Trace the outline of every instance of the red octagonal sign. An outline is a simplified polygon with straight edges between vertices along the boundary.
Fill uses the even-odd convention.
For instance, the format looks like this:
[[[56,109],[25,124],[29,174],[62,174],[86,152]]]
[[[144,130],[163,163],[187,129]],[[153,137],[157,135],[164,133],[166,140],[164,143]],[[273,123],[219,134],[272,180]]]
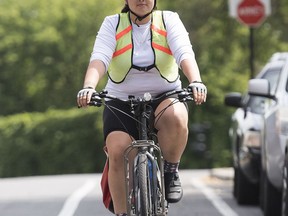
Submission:
[[[244,24],[252,27],[256,27],[260,25],[264,20],[266,16],[265,13],[265,7],[263,3],[258,0],[244,0],[238,5],[237,12],[237,17],[240,22]]]

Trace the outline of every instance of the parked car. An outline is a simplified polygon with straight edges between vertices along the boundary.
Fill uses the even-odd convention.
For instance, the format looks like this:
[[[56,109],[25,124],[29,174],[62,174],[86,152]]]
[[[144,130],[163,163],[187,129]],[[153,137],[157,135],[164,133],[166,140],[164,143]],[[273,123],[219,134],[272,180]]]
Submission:
[[[283,174],[282,191],[282,216],[288,216],[288,150],[287,152],[288,146],[288,139],[287,137],[285,152],[284,165],[283,170]]]
[[[250,95],[257,96],[261,96],[263,99],[264,115],[262,115],[263,125],[261,132],[261,154],[262,158],[261,163],[261,180],[260,187],[261,205],[263,209],[264,216],[281,216],[281,203],[282,203],[283,210],[287,216],[286,194],[285,196],[286,191],[282,194],[282,190],[284,187],[287,191],[287,186],[284,177],[287,178],[287,173],[284,165],[285,159],[285,155],[287,152],[288,128],[288,53],[277,53],[272,57],[273,61],[271,63],[273,66],[273,76],[270,80],[258,79],[253,79],[249,81],[249,86],[248,91]]]
[[[242,96],[240,93],[228,93],[225,98],[225,104],[233,107],[237,107],[237,109],[232,116],[231,121],[231,126],[229,130],[229,135],[232,146],[234,174],[234,181],[233,194],[239,204],[254,204],[258,202],[260,163],[260,140],[261,116],[261,109],[257,111],[253,105],[258,98],[245,95]]]
[[[239,204],[255,204],[259,202],[259,193],[262,171],[261,159],[262,153],[262,143],[261,134],[263,134],[264,124],[264,116],[266,112],[265,101],[268,99],[261,95],[244,93],[246,94],[235,93],[230,93],[225,96],[225,105],[238,108],[233,114],[231,120],[231,126],[229,130],[229,135],[231,143],[233,156],[234,178],[234,182],[233,193],[236,199]],[[272,89],[276,89],[281,70],[279,64],[278,54],[274,54],[269,61],[255,78],[267,81]]]

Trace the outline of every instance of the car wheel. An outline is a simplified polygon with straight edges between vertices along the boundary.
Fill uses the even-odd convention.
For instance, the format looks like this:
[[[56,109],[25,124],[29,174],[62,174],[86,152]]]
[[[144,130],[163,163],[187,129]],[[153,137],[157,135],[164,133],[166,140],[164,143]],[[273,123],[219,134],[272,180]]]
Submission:
[[[266,173],[263,173],[263,196],[263,210],[264,216],[280,216],[281,214],[281,192],[276,189],[271,183],[268,178]]]
[[[233,195],[236,200],[237,198],[237,192],[238,194],[237,189],[237,185],[238,185],[237,181],[238,169],[234,167],[234,171],[233,186]]]
[[[282,216],[288,216],[288,157],[286,152],[286,154],[283,169],[283,173],[282,190]]]
[[[258,184],[250,183],[244,174],[241,169],[237,168],[239,169],[235,170],[234,185],[235,197],[239,205],[253,205],[258,204],[259,196],[259,188]]]

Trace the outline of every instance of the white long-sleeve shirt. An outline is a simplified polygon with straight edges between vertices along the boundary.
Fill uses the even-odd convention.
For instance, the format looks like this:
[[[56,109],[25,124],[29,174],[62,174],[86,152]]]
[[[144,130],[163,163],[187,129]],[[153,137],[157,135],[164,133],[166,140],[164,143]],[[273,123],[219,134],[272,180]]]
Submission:
[[[139,71],[135,69],[131,69],[124,81],[118,84],[114,83],[109,79],[105,88],[111,94],[126,99],[128,95],[143,96],[144,93],[149,92],[153,97],[163,92],[174,89],[181,88],[181,82],[178,78],[175,82],[170,83],[163,79],[156,69],[152,69],[149,71]],[[187,32],[177,13],[168,11],[164,11],[164,22],[166,27],[168,44],[179,67],[180,67],[181,61],[188,58],[195,58]],[[90,61],[96,60],[101,60],[104,64],[107,71],[116,47],[116,29],[118,22],[118,15],[112,15],[107,17],[106,17],[99,31],[95,41],[93,51],[91,55]],[[133,55],[133,64],[140,67],[148,66],[154,64],[154,54],[151,45],[150,23],[138,26],[132,22],[132,35],[134,44]]]

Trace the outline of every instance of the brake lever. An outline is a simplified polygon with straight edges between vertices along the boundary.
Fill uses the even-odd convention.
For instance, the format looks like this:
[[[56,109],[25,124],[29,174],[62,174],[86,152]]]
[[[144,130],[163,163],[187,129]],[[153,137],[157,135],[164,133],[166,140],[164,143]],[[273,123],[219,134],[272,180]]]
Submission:
[[[192,94],[191,93],[187,91],[184,91],[178,94],[178,98],[180,102],[193,101],[193,97],[191,97]]]
[[[100,92],[99,93],[95,92],[94,95],[96,95],[100,97],[100,98],[104,98],[106,94],[107,96],[108,92],[108,91],[104,89],[105,90],[103,90]]]
[[[101,107],[103,103],[101,102],[103,101],[90,101],[89,104],[90,106],[94,106]]]
[[[101,98],[103,98],[105,93],[103,92],[99,92],[101,93],[94,92],[91,97],[91,99],[89,103],[90,106],[96,106],[98,107],[102,106],[103,103]]]

